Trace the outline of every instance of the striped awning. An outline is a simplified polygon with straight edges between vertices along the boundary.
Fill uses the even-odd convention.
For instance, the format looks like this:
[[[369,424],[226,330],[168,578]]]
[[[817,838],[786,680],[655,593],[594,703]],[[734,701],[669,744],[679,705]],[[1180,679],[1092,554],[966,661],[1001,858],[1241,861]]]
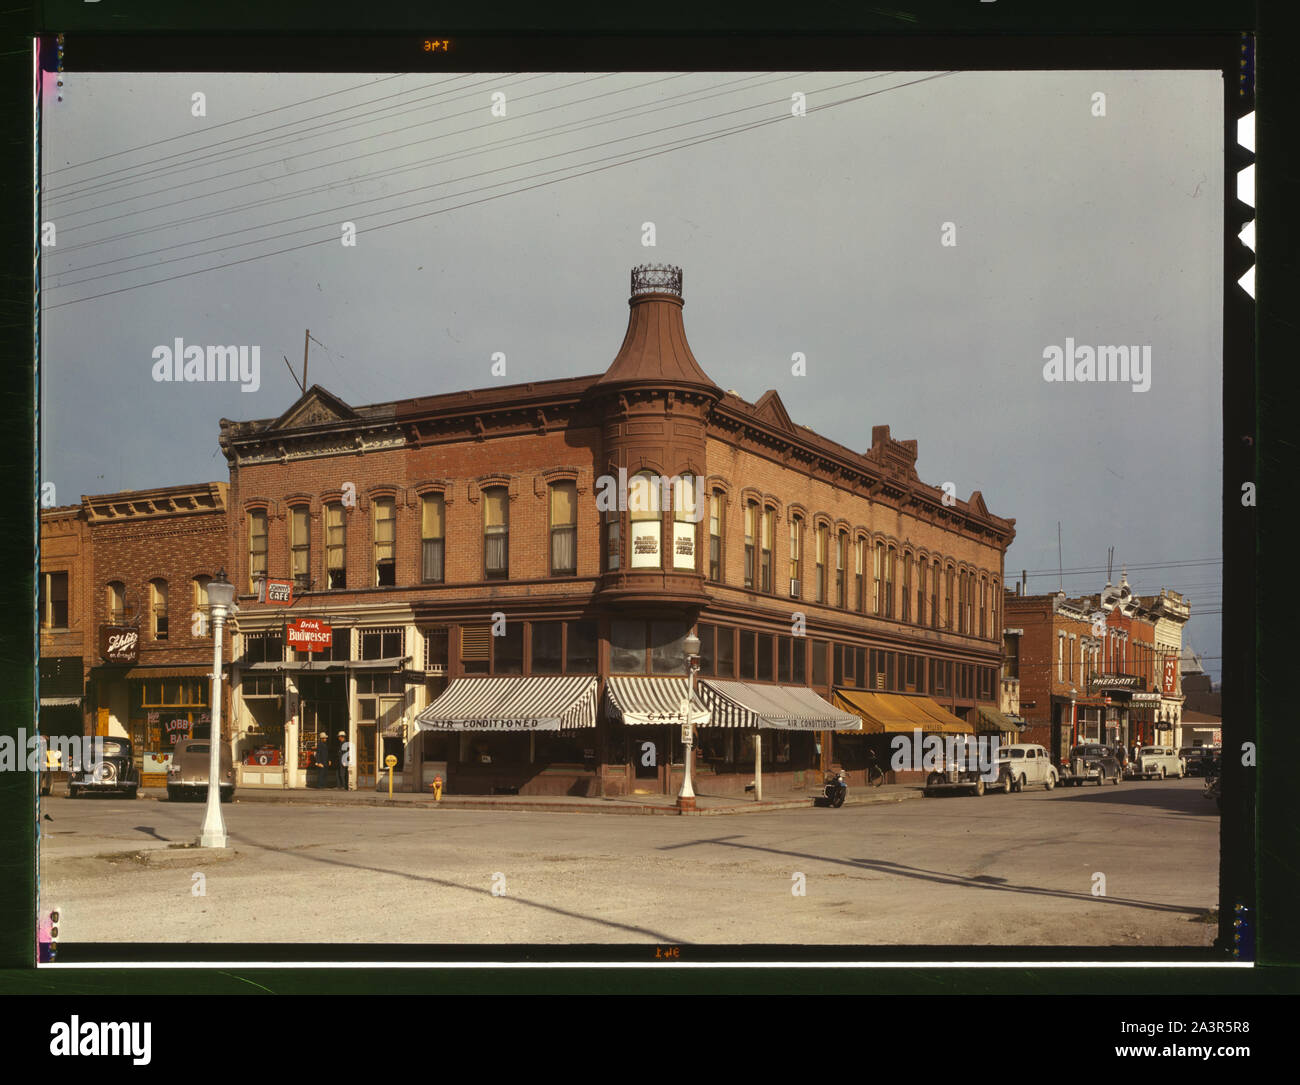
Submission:
[[[1017,721],[990,705],[976,705],[976,732],[982,734],[1012,732],[1019,733],[1023,728],[1023,724]]]
[[[713,712],[715,725],[750,728],[773,728],[785,730],[861,730],[862,722],[859,717],[837,708],[806,687],[753,684],[733,681],[706,679],[699,683],[700,697]]]
[[[610,677],[606,684],[606,707],[611,719],[632,726],[661,725],[681,726],[683,722],[683,706],[689,694],[689,680],[685,678],[667,677],[625,677]],[[712,715],[702,702],[698,692],[692,702],[691,721],[693,726],[706,726],[712,722]]]
[[[436,701],[416,716],[416,729],[423,731],[495,731],[510,732],[553,731],[595,727],[597,680],[595,676],[499,676],[455,679]]]
[[[82,697],[78,696],[41,696],[40,701],[40,707],[62,707],[77,706],[82,703]]]

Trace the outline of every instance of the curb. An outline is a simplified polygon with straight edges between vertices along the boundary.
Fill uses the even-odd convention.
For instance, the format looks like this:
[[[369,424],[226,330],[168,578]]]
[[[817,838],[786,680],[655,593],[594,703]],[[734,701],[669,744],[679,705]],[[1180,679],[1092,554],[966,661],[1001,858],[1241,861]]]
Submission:
[[[636,804],[616,799],[581,802],[545,802],[496,798],[445,798],[441,802],[428,798],[391,798],[377,794],[352,792],[358,797],[343,799],[296,790],[292,791],[248,791],[235,793],[234,804],[254,803],[340,807],[358,806],[387,808],[440,809],[483,811],[515,811],[611,814],[627,816],[715,816],[816,808],[818,797],[742,803],[683,812],[668,804]],[[920,789],[886,796],[852,797],[846,800],[845,806],[861,806],[896,803],[923,797]],[[143,797],[160,802],[165,796],[142,791]]]

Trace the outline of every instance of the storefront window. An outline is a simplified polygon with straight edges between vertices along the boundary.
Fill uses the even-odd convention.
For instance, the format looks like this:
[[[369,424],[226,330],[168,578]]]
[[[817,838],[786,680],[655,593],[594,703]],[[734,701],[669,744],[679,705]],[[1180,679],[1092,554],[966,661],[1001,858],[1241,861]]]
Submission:
[[[503,635],[493,637],[493,674],[517,675],[523,673],[523,637],[524,627],[522,621],[507,622]]]
[[[662,675],[683,675],[687,673],[687,667],[684,641],[689,632],[689,624],[682,622],[651,622],[650,627],[651,665],[652,673]]]
[[[532,674],[560,674],[563,669],[563,622],[532,622],[531,627],[531,657],[530,668]]]
[[[790,637],[792,648],[792,680],[794,684],[803,685],[807,683],[806,661],[807,641],[801,637]]]
[[[777,638],[778,659],[777,664],[777,682],[788,685],[791,681],[791,646],[789,637],[782,636]]]
[[[822,640],[813,640],[812,645],[812,686],[819,688],[827,685],[827,671],[828,663],[827,659],[829,642]]]
[[[594,674],[597,670],[598,630],[596,621],[585,620],[567,622],[566,653],[566,671],[570,674]]]
[[[646,670],[646,624],[642,621],[615,620],[611,622],[610,629],[611,661],[611,672],[616,673],[644,674]]]
[[[715,642],[716,654],[716,677],[730,679],[734,677],[735,671],[734,628],[727,626],[717,626]]]
[[[755,640],[756,634],[752,631],[742,629],[739,634],[740,646],[740,680],[754,680],[756,667]]]
[[[773,637],[769,634],[759,634],[757,638],[757,667],[756,676],[759,681],[769,682],[773,680]]]

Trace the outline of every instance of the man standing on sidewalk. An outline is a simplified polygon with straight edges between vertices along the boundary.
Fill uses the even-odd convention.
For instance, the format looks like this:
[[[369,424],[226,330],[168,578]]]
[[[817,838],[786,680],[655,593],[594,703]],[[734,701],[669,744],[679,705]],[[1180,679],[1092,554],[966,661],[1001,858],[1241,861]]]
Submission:
[[[349,790],[348,756],[346,752],[347,745],[345,732],[339,731],[337,735],[338,750],[335,759],[338,786],[345,791]]]

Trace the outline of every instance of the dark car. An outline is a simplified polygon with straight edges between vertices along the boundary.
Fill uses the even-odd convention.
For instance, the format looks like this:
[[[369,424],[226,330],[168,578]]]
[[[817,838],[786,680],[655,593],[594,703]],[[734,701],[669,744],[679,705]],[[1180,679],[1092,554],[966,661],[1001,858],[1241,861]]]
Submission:
[[[123,794],[130,798],[136,798],[140,787],[139,772],[134,763],[131,739],[116,737],[103,737],[93,740],[95,751],[91,762],[71,767],[68,779],[68,798],[76,798],[86,792]]]
[[[1117,786],[1123,775],[1123,767],[1119,754],[1112,747],[1090,744],[1081,744],[1071,749],[1068,762],[1075,782],[1095,779],[1100,786],[1108,781]]]
[[[1199,746],[1180,748],[1179,755],[1185,760],[1187,775],[1192,776],[1205,776],[1205,768],[1211,752],[1208,747]]]

